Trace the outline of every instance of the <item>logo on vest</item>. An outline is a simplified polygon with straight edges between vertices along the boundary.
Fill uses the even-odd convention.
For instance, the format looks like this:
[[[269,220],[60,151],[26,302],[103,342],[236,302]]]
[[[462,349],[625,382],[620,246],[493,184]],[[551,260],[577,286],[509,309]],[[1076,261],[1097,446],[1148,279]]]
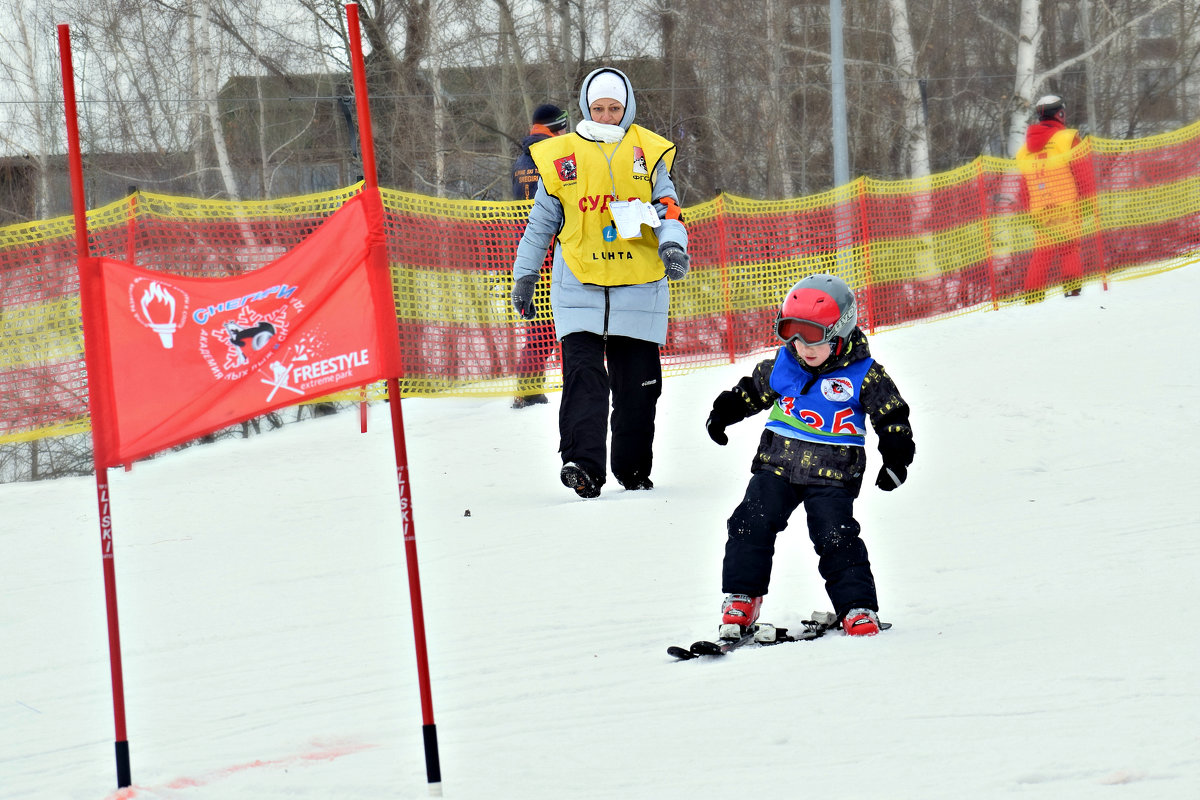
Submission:
[[[848,378],[840,377],[824,379],[821,384],[821,391],[824,398],[834,402],[848,402],[852,399],[853,393],[853,384]]]
[[[577,176],[577,167],[574,153],[572,153],[554,161],[555,168],[560,179],[565,182],[571,182],[576,180]]]
[[[633,174],[638,175],[647,175],[648,173],[646,160],[644,152],[642,148],[638,146],[634,146],[633,151]]]
[[[604,228],[602,232],[603,239],[607,242],[612,242],[616,240],[617,236],[617,231],[614,223],[612,223]]]

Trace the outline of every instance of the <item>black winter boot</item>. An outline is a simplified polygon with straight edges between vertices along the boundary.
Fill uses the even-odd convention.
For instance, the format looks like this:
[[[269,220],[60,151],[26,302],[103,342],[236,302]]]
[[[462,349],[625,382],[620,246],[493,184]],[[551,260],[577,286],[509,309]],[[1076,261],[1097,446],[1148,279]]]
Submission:
[[[574,462],[566,462],[560,472],[560,478],[564,486],[573,489],[579,497],[587,499],[599,497],[601,490],[601,481],[592,475],[582,466]]]
[[[627,490],[648,490],[653,489],[654,485],[652,481],[649,477],[641,477],[637,475],[623,478],[618,476],[617,481]]]
[[[521,409],[533,405],[548,404],[548,397],[544,394],[535,394],[527,396],[516,396],[512,405],[512,409]]]

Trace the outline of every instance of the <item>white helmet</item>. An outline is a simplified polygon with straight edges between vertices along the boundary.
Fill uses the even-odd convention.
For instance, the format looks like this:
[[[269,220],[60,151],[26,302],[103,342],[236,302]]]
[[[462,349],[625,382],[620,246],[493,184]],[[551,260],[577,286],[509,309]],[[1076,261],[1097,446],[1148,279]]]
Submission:
[[[1035,105],[1035,109],[1040,119],[1047,119],[1052,117],[1060,110],[1065,110],[1065,105],[1063,99],[1057,95],[1049,94],[1040,98]]]

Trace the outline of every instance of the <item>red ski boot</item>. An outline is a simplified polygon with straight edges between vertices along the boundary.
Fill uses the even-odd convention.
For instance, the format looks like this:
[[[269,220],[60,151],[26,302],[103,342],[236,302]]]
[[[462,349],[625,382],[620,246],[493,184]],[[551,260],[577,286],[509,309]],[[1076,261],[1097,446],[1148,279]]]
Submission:
[[[878,617],[875,611],[863,608],[856,608],[849,611],[843,619],[842,625],[847,635],[856,636],[873,636],[879,633],[880,629]]]
[[[752,597],[742,594],[728,594],[722,604],[722,617],[719,633],[721,639],[737,639],[744,635],[753,624],[757,621],[763,598],[759,597]]]

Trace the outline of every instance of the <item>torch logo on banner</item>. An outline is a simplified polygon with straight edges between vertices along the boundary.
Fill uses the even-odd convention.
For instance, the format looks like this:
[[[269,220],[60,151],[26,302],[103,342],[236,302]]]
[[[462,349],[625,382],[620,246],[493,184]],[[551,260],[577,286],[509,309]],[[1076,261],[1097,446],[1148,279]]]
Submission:
[[[164,349],[172,349],[174,344],[174,334],[186,322],[188,307],[188,295],[176,287],[152,279],[138,278],[130,286],[130,305],[135,319],[141,324],[157,334]]]

